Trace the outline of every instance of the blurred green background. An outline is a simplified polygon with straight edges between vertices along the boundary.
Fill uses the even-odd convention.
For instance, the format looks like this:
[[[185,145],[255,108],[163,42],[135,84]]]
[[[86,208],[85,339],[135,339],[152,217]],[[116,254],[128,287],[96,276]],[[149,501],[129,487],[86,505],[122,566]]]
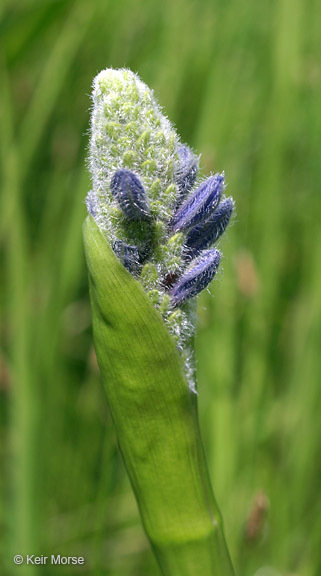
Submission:
[[[118,450],[93,351],[87,279],[80,228],[85,215],[84,198],[90,185],[85,163],[88,144],[91,81],[103,67],[131,67],[152,88],[183,139],[202,155],[202,171],[225,170],[229,193],[236,199],[237,215],[223,243],[224,272],[199,302],[200,327],[197,342],[201,423],[214,489],[224,517],[227,538],[238,576],[321,576],[321,461],[320,457],[321,343],[321,196],[321,53],[320,38],[321,4],[316,0],[227,1],[223,0],[91,0],[1,0],[0,14],[1,264],[1,481],[0,528],[1,532],[0,575],[80,573],[96,576],[159,576],[159,572],[140,524],[137,509]],[[13,566],[14,553],[80,555],[86,558],[85,567]]]

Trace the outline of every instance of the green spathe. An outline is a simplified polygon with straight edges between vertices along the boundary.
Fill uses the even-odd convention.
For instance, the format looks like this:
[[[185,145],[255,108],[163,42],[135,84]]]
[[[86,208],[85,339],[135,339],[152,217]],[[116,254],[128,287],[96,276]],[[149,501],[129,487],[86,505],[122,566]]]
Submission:
[[[136,497],[144,526],[164,575],[169,576],[233,576],[233,571],[225,543],[220,515],[212,493],[201,441],[197,413],[196,396],[191,393],[183,374],[181,361],[175,345],[160,316],[144,292],[142,287],[120,263],[93,218],[89,216],[84,223],[84,241],[89,275],[95,347],[101,374],[121,451]]]

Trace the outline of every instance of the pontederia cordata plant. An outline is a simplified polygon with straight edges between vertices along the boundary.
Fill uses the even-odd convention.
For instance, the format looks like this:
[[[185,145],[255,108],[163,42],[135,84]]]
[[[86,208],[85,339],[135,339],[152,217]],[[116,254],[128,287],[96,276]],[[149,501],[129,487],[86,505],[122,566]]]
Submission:
[[[212,493],[198,426],[193,338],[196,324],[196,296],[209,285],[218,270],[221,254],[213,245],[225,231],[233,211],[233,199],[225,196],[224,174],[215,174],[203,180],[198,179],[199,159],[188,146],[181,143],[174,129],[162,112],[151,90],[131,71],[109,69],[100,73],[94,80],[90,152],[92,188],[87,197],[88,216],[84,228],[85,247],[89,272],[95,347],[120,447],[137,500],[145,529],[164,574],[171,576],[210,575],[224,576],[234,574],[224,539],[220,515]]]

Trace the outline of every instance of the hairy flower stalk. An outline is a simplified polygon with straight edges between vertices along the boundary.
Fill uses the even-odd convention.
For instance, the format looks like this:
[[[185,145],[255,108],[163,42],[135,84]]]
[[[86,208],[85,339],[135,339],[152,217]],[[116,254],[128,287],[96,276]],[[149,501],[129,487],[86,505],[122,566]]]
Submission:
[[[211,490],[199,432],[195,391],[195,368],[192,342],[196,324],[195,297],[210,284],[218,269],[221,255],[218,249],[212,247],[226,229],[234,207],[233,200],[224,196],[224,174],[216,174],[198,181],[199,158],[179,138],[169,121],[163,114],[151,90],[131,71],[109,69],[100,73],[94,81],[90,152],[92,188],[87,197],[88,218],[84,228],[85,247],[89,272],[95,347],[119,443],[140,510],[144,526],[162,570],[168,576],[208,575],[231,576],[233,572],[223,535],[220,515]]]

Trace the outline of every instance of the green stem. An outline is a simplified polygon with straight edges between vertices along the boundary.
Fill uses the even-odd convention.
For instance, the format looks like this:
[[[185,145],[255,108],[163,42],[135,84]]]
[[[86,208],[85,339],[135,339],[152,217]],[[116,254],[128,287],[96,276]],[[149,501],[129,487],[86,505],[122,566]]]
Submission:
[[[213,494],[202,444],[198,422],[197,405],[196,400],[194,413],[195,419],[195,456],[189,459],[191,467],[190,474],[198,482],[203,493],[203,500],[184,526],[180,525],[179,518],[174,519],[177,530],[175,540],[167,539],[158,546],[151,543],[164,575],[171,576],[191,576],[200,575],[233,576],[234,573],[224,536],[222,518]],[[188,509],[189,503],[182,486],[181,496],[183,505]],[[195,533],[194,527],[203,523],[204,529],[199,534]]]
[[[95,348],[119,444],[140,511],[144,527],[164,576],[233,576],[233,571],[223,533],[221,517],[212,492],[202,445],[197,414],[196,398],[190,391],[183,375],[180,357],[162,319],[145,294],[142,287],[119,262],[93,219],[88,217],[84,226],[84,240],[89,274]]]

